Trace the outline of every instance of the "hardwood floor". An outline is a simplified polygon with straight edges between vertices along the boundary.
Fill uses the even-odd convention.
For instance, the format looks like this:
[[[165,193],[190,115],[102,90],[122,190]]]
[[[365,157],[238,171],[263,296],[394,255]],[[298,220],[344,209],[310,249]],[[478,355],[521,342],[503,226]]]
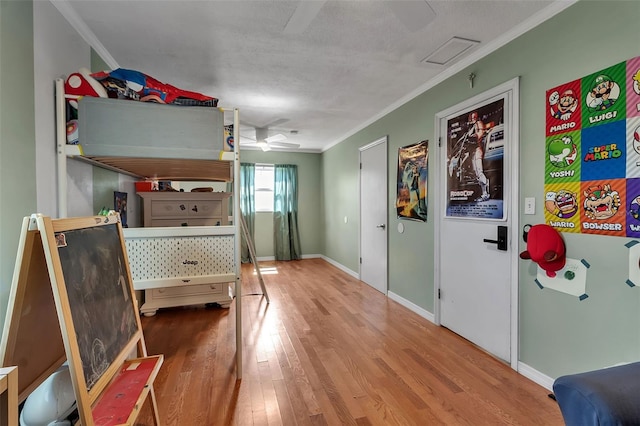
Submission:
[[[161,420],[163,425],[440,425],[563,425],[560,409],[544,389],[450,331],[429,322],[321,259],[287,262],[260,262],[271,303],[266,305],[251,264],[243,266],[243,320],[244,356],[242,381],[235,381],[235,304],[229,309],[196,307],[160,310],[156,316],[142,319],[149,354],[164,353],[165,361],[154,386]],[[139,425],[153,425],[147,403],[139,419]]]

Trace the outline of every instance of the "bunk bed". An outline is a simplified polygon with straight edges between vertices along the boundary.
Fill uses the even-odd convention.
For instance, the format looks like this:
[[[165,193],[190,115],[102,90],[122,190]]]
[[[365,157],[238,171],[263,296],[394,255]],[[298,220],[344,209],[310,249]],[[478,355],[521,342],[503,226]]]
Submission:
[[[233,182],[233,194],[239,194],[240,186],[239,144],[233,144],[233,150],[225,149],[226,140],[224,133],[225,112],[222,108],[202,107],[183,107],[114,99],[84,97],[78,101],[79,144],[67,144],[66,102],[63,79],[57,79],[56,84],[56,128],[58,191],[58,217],[67,217],[67,160],[71,158],[144,180]],[[175,303],[191,304],[219,300],[208,298],[227,290],[226,284],[232,283],[235,296],[236,336],[236,372],[239,379],[242,374],[242,337],[240,243],[239,196],[232,196],[231,226],[209,226],[129,228],[124,230],[127,251],[135,251],[134,260],[129,252],[129,262],[134,282],[134,289],[144,291],[148,294],[171,292]],[[175,259],[153,259],[145,255],[150,249],[162,243],[186,245],[199,252],[207,251],[209,266],[200,265],[196,273],[186,272]],[[233,140],[239,141],[239,111],[233,108]],[[177,265],[170,271],[160,270],[152,265],[164,265],[172,262]],[[173,306],[160,304],[147,307],[149,313],[154,313],[158,307]]]

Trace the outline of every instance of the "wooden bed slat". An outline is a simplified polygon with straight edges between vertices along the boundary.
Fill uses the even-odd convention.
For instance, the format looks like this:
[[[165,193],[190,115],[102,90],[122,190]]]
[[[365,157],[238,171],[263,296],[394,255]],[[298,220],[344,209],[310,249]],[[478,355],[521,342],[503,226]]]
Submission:
[[[105,165],[109,168],[121,170],[129,174],[145,179],[184,181],[219,181],[228,182],[232,181],[232,162],[217,160],[182,159],[147,158],[113,157],[77,156],[73,158],[86,160],[97,165]]]

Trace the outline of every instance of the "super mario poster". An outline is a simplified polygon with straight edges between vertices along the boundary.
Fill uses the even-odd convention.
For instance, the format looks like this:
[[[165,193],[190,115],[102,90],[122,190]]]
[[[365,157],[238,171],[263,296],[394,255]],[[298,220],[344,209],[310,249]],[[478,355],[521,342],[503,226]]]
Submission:
[[[545,222],[559,231],[640,238],[640,56],[577,79],[546,91],[545,191]]]

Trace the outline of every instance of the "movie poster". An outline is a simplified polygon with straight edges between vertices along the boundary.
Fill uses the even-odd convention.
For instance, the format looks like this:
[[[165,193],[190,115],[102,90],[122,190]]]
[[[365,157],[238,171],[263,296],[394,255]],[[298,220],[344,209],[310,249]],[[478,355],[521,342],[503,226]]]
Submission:
[[[421,142],[403,147],[398,149],[398,164],[397,193],[396,206],[398,218],[400,218],[423,221],[427,221],[427,184],[428,162],[428,141],[425,140]]]
[[[505,144],[504,97],[464,112],[447,121],[447,157],[446,216],[450,217],[494,219],[501,220],[505,218],[503,189],[504,185],[504,150]]]
[[[114,209],[120,216],[122,228],[128,228],[127,221],[127,193],[125,192],[114,191]]]
[[[545,190],[545,219],[547,224],[562,232],[597,234],[640,238],[640,56],[550,89],[546,93]]]

